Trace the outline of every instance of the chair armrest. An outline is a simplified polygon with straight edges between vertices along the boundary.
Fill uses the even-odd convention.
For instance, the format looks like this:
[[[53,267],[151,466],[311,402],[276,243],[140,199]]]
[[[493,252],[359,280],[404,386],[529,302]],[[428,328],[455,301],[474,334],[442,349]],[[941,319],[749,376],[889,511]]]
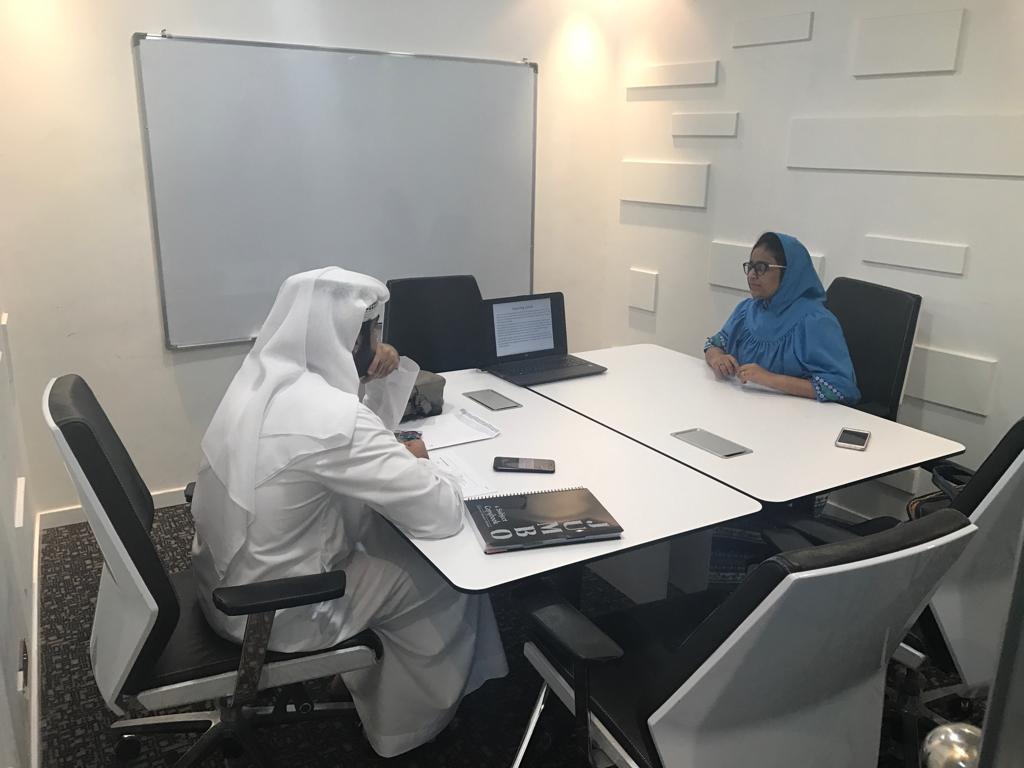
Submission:
[[[815,546],[815,543],[797,531],[785,528],[771,528],[762,530],[761,534],[763,540],[777,552],[781,553]]]
[[[959,463],[949,459],[936,459],[923,462],[918,467],[930,473],[934,472],[936,468],[945,467],[949,467],[973,475],[973,471]]]
[[[815,519],[797,519],[789,522],[789,527],[798,532],[815,544],[832,544],[859,538],[858,534],[844,526]]]
[[[625,654],[618,644],[550,587],[535,583],[515,591],[515,596],[527,613],[531,629],[542,641],[553,646],[553,650],[565,652],[571,657],[573,702],[571,707],[574,711],[579,753],[585,757],[583,765],[594,766],[592,751],[593,743],[590,737],[590,664],[620,659]]]
[[[585,616],[552,590],[538,589],[518,594],[532,626],[541,636],[569,654],[576,662],[601,662],[621,658],[624,654],[622,648]]]
[[[818,519],[790,519],[788,528],[775,528],[762,530],[762,538],[779,552],[784,552],[821,545],[839,543],[867,536],[887,530],[903,522],[895,518],[885,516],[870,519],[848,526]]]
[[[346,587],[346,576],[344,571],[333,571],[326,573],[280,579],[215,589],[212,594],[214,605],[223,613],[230,616],[257,614],[323,602],[344,596]]]
[[[943,461],[932,467],[931,472],[932,484],[946,495],[949,500],[953,500],[964,486],[974,475],[973,471],[953,461]]]
[[[927,661],[928,656],[904,642],[898,645],[893,655],[892,660],[911,670],[919,670]]]

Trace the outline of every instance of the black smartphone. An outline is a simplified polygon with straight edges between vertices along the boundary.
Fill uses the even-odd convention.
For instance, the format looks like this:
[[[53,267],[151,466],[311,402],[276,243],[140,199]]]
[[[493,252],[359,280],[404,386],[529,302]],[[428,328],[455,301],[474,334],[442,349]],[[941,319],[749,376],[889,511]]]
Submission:
[[[516,472],[541,473],[555,473],[555,464],[554,460],[544,459],[509,457],[494,457],[493,467],[494,471]]]

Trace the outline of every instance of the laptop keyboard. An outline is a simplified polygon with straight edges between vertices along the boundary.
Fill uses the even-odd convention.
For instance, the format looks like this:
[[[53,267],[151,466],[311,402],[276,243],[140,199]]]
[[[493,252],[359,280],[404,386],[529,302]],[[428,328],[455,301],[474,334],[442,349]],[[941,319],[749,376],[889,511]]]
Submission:
[[[541,358],[514,363],[500,365],[501,370],[507,374],[516,376],[553,370],[566,369],[588,364],[586,361],[571,357],[555,358]]]

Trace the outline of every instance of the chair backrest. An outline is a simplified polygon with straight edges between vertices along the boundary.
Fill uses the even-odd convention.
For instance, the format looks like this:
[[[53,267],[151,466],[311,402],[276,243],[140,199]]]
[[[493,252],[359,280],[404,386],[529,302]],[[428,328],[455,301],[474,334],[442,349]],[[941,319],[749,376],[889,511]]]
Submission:
[[[826,305],[837,318],[845,337],[862,397],[858,409],[895,421],[901,401],[914,341],[921,302],[921,296],[885,286],[839,276],[833,280],[827,291]]]
[[[1020,763],[1020,755],[1024,755],[1024,730],[1020,726],[1024,713],[1024,557],[1018,557],[1005,635],[1002,641],[999,664],[986,707],[983,742],[978,768],[1006,768]]]
[[[152,496],[88,384],[78,375],[66,375],[51,381],[43,394],[43,413],[78,493],[85,515],[102,553],[104,563],[91,636],[90,655],[95,679],[106,703],[119,713],[118,697],[138,693],[142,681],[167,644],[179,618],[179,602],[149,535],[154,511]]]
[[[448,276],[395,279],[387,283],[391,295],[385,309],[384,340],[396,347],[400,353],[412,359],[426,371],[439,372],[482,367],[488,364],[487,324],[482,297],[475,278],[469,274]]]
[[[951,505],[972,520],[979,531],[942,581],[931,602],[931,609],[943,640],[962,680],[968,687],[976,689],[988,686],[993,680],[1008,613],[1024,518],[1024,418],[1013,425],[956,497]]]
[[[875,766],[877,762],[886,665],[896,647],[927,602],[943,574],[962,551],[975,527],[956,510],[943,510],[925,518],[859,539],[776,555],[757,568],[674,653],[660,690],[651,690],[646,706],[662,701],[647,719],[650,735],[664,767],[746,765],[755,754],[759,765],[793,767],[826,765]]]

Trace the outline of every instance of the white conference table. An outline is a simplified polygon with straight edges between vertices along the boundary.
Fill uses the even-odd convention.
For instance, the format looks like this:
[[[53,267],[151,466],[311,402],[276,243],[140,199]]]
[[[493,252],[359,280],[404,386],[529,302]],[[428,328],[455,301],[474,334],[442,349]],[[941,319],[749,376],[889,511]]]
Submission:
[[[555,546],[485,555],[467,512],[463,529],[453,537],[436,540],[408,539],[457,590],[477,592],[557,569],[605,557],[755,513],[761,508],[757,501],[543,397],[480,371],[469,370],[445,373],[445,411],[463,408],[501,430],[499,437],[430,451],[432,458],[450,456],[497,492],[511,493],[579,485],[587,487],[624,528],[621,539]],[[552,475],[493,472],[492,463],[498,455],[555,459],[557,471]],[[463,396],[464,392],[491,388],[522,404],[521,408],[493,412]]]
[[[648,343],[579,353],[582,358],[607,367],[607,373],[530,387],[549,399],[763,502],[789,502],[964,452],[964,446],[953,441],[833,403],[824,403],[745,386],[735,381],[718,380],[702,359]],[[751,449],[751,453],[724,459],[675,438],[670,433],[699,427]],[[839,448],[833,444],[844,426],[872,432],[865,452]]]

